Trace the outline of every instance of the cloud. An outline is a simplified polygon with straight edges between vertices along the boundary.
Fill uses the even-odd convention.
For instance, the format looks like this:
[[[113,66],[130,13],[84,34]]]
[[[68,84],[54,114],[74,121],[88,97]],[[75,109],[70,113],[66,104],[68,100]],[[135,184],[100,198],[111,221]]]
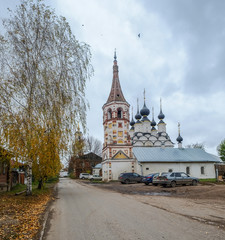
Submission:
[[[159,110],[159,98],[163,98],[163,110],[166,117],[167,128],[172,140],[176,143],[177,131],[177,122],[181,121],[181,131],[185,145],[197,142],[204,142],[208,150],[216,155],[216,147],[224,137],[225,128],[223,121],[225,117],[224,107],[225,97],[224,91],[225,87],[225,70],[224,66],[225,58],[225,17],[224,13],[225,1],[221,0],[214,1],[208,0],[172,0],[168,1],[162,0],[148,0],[138,1],[132,0],[114,1],[94,0],[90,1],[86,0],[47,0],[51,7],[55,8],[57,13],[66,17],[76,38],[89,44],[92,52],[92,63],[96,74],[87,84],[87,97],[90,103],[90,109],[88,113],[88,122],[89,134],[103,140],[102,107],[108,97],[111,88],[113,56],[115,47],[117,51],[120,81],[125,98],[133,107],[136,114],[136,98],[140,98],[140,109],[143,105],[143,90],[146,89],[146,103],[150,109],[154,106],[156,120]],[[15,3],[17,1],[9,1]]]

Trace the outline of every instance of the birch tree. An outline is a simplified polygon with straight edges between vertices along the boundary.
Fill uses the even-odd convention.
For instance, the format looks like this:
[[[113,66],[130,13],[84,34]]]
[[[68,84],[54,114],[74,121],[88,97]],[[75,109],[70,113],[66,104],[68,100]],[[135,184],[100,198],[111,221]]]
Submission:
[[[64,17],[58,17],[53,10],[44,4],[42,0],[22,0],[15,11],[9,11],[10,16],[2,22],[5,29],[5,34],[0,36],[0,68],[1,66],[0,85],[0,142],[1,146],[12,152],[16,158],[25,161],[28,165],[28,172],[27,195],[32,194],[32,165],[34,169],[33,173],[43,181],[43,176],[48,176],[56,173],[59,169],[59,163],[62,152],[66,151],[68,143],[74,135],[74,130],[78,121],[80,121],[85,129],[86,121],[86,114],[87,102],[85,98],[85,92],[86,80],[90,78],[93,72],[90,62],[91,56],[90,49],[87,44],[79,42],[72,33],[69,25]]]

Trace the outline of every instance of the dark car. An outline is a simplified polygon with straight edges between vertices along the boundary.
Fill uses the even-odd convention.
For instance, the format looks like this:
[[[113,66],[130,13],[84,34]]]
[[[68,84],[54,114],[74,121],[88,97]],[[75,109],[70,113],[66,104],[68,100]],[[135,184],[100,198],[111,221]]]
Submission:
[[[168,174],[168,172],[159,172],[161,173],[156,173],[153,177],[152,181],[152,185],[156,186],[159,184],[154,181],[160,176],[162,176]]]
[[[177,185],[192,185],[196,186],[199,181],[199,179],[194,177],[192,177],[187,174],[183,172],[169,172],[169,173],[159,176],[153,179],[153,184],[156,184],[164,186],[164,187],[169,186],[174,187]]]
[[[146,184],[144,185],[149,185],[151,182],[152,184],[153,178],[155,175],[158,175],[158,173],[152,173],[150,174],[149,174],[146,176],[142,178],[142,182]]]
[[[143,176],[140,175],[136,173],[121,173],[118,178],[118,179],[122,184],[135,183],[140,183],[142,180]]]

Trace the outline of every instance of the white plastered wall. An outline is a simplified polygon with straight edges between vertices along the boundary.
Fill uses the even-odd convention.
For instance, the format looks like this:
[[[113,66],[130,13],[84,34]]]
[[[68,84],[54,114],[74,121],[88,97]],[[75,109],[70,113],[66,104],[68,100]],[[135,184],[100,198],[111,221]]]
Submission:
[[[125,160],[107,160],[102,163],[102,176],[103,181],[119,180],[118,179],[120,173],[127,172],[136,172],[136,165],[134,160],[132,159],[127,159]]]
[[[189,167],[191,176],[196,177],[201,179],[214,178],[216,177],[214,163],[209,163],[205,162],[201,163],[142,163],[144,162],[140,163],[142,166],[142,171],[144,176],[145,176],[151,173],[160,172],[168,172],[171,168],[173,172],[177,171],[182,172],[186,172],[186,168]],[[204,174],[201,174],[201,167],[204,167]],[[139,172],[137,173],[141,174],[141,167],[139,167]],[[147,167],[148,169],[148,170],[146,169]]]

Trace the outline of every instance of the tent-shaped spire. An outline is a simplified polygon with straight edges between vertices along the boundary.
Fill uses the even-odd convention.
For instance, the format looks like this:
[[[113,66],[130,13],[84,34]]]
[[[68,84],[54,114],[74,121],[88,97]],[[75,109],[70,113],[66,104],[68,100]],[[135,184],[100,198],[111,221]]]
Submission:
[[[124,98],[122,90],[120,84],[118,72],[119,72],[118,70],[117,59],[116,52],[115,50],[114,57],[113,73],[113,77],[111,90],[108,98],[107,103],[115,101],[119,101],[126,102],[125,98]]]

